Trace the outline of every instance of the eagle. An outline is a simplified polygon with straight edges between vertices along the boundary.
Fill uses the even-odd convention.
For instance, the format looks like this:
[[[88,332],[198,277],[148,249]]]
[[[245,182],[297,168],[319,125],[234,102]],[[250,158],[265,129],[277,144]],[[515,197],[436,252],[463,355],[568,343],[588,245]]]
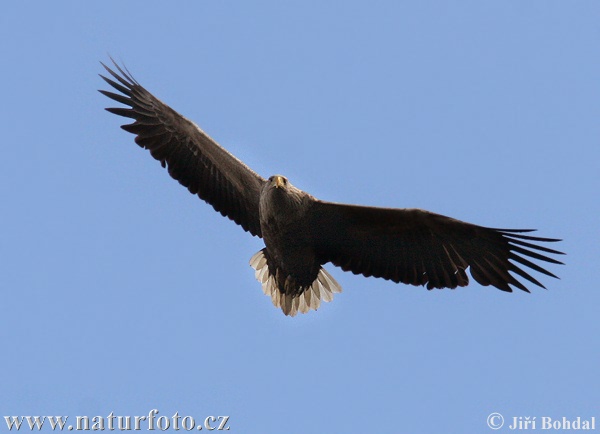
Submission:
[[[249,260],[263,291],[284,314],[290,316],[319,309],[321,302],[332,302],[333,294],[342,292],[341,286],[322,266],[329,262],[345,271],[433,289],[465,287],[469,282],[467,268],[475,281],[484,286],[491,285],[503,291],[512,292],[512,286],[528,293],[527,287],[514,275],[542,288],[546,287],[530,274],[530,270],[555,278],[554,274],[531,260],[555,264],[563,263],[547,255],[563,255],[546,245],[562,240],[525,235],[534,229],[503,229],[484,227],[420,209],[371,207],[322,201],[297,188],[284,175],[274,175],[266,179],[260,176],[221,146],[195,124],[158,99],[135,80],[130,72],[113,61],[114,70],[101,62],[108,75],[99,76],[117,92],[99,90],[102,94],[127,107],[105,109],[114,114],[133,119],[133,123],[121,126],[125,131],[135,134],[135,142],[151,154],[175,180],[254,236],[262,238],[265,246]]]

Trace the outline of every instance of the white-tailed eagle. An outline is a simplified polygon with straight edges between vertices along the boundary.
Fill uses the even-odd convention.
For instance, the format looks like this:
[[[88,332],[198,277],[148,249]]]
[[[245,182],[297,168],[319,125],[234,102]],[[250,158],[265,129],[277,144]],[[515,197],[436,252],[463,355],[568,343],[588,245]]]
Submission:
[[[529,292],[514,274],[540,287],[545,287],[525,270],[529,269],[553,277],[557,277],[529,259],[561,265],[557,259],[546,256],[563,254],[541,244],[560,240],[523,235],[531,230],[486,228],[420,209],[393,209],[333,203],[319,200],[293,186],[284,176],[275,175],[265,180],[218,144],[195,124],[175,111],[155,97],[115,63],[118,73],[103,64],[111,78],[101,76],[117,93],[100,90],[102,94],[128,107],[106,109],[112,113],[133,119],[133,123],[121,126],[125,130],[136,135],[135,142],[162,164],[173,178],[251,234],[264,239],[265,247],[249,260],[265,293],[270,296],[274,305],[281,308],[284,314],[293,316],[319,307],[321,301],[331,301],[334,293],[341,292],[341,287],[322,266],[330,262],[346,271],[429,288],[454,288],[468,285],[467,268],[478,283],[511,292],[511,286]]]

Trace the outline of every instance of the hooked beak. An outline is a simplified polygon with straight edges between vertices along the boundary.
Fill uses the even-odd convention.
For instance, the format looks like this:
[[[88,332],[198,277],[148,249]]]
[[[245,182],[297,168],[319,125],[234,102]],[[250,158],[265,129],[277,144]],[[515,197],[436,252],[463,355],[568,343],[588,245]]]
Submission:
[[[283,188],[285,185],[285,181],[283,177],[281,176],[275,176],[273,180],[274,186],[277,188]]]

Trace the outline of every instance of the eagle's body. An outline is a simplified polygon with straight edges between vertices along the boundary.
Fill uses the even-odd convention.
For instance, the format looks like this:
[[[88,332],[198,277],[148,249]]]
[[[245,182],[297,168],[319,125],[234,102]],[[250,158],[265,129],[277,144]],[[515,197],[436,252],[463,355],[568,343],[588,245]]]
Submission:
[[[305,287],[310,286],[317,276],[320,266],[313,248],[312,236],[309,221],[306,215],[313,198],[292,186],[284,177],[277,175],[267,182],[261,191],[259,211],[262,235],[269,257],[272,261],[271,268],[279,270],[278,285],[283,287],[288,276],[292,277],[295,285],[286,289],[291,292],[298,292],[301,286]]]
[[[134,123],[122,127],[136,136],[136,143],[145,148],[168,169],[171,176],[251,234],[263,238],[266,247],[251,257],[250,263],[265,292],[287,316],[319,308],[321,301],[331,301],[334,293],[341,292],[341,287],[321,265],[330,262],[346,271],[414,285],[425,285],[429,288],[454,288],[468,285],[467,267],[477,282],[511,292],[511,285],[525,291],[529,291],[511,272],[538,286],[544,286],[520,266],[529,268],[552,277],[556,276],[523,256],[556,264],[562,263],[541,253],[563,254],[540,244],[559,240],[521,234],[531,230],[486,228],[419,209],[380,208],[332,203],[319,200],[295,187],[284,176],[276,175],[266,180],[258,175],[214,141],[196,125],[157,99],[115,64],[121,75],[104,66],[117,81],[101,77],[121,94],[101,91],[105,95],[130,107],[107,109],[113,113],[134,119]]]
[[[314,247],[315,234],[311,224],[311,213],[315,198],[296,188],[284,176],[276,175],[268,179],[261,191],[259,202],[259,211],[262,236],[266,247],[253,257],[251,264],[257,273],[257,277],[263,285],[263,291],[272,298],[274,305],[281,307],[286,314],[294,315],[299,311],[305,314],[310,308],[318,309],[321,297],[330,302],[334,293],[341,292],[341,287],[322,267]],[[265,261],[260,261],[261,256]]]

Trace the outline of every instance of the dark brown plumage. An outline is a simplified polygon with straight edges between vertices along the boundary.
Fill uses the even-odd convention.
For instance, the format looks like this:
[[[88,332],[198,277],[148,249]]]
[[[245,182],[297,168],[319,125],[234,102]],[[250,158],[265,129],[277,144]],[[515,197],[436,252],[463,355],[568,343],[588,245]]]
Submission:
[[[527,272],[527,268],[552,277],[557,276],[526,258],[557,264],[562,263],[548,256],[562,253],[539,244],[560,240],[523,235],[531,230],[485,228],[419,209],[398,209],[357,206],[320,201],[293,186],[284,176],[276,175],[265,180],[220,146],[198,127],[153,96],[128,73],[115,64],[119,74],[102,64],[112,78],[100,76],[119,93],[99,91],[129,108],[107,108],[112,113],[135,120],[122,128],[136,135],[135,141],[166,167],[172,177],[253,235],[263,238],[266,247],[253,256],[250,262],[263,286],[263,290],[286,315],[317,309],[322,301],[332,301],[333,293],[341,292],[341,287],[321,265],[330,262],[346,271],[414,285],[425,285],[429,288],[454,288],[468,285],[467,267],[475,280],[483,286],[492,285],[504,291],[512,292],[511,286],[530,292],[513,274],[541,287],[545,287]]]

